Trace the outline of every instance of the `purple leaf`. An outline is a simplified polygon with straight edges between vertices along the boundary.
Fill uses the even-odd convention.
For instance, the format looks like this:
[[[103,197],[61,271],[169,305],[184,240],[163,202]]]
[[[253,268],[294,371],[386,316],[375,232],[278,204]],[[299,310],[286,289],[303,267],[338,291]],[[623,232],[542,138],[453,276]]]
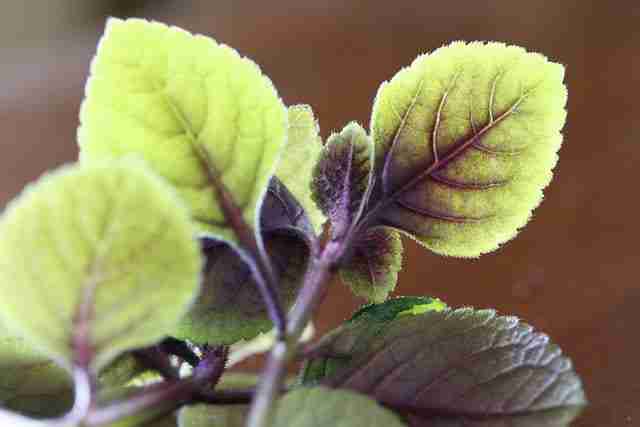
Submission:
[[[366,204],[372,186],[373,146],[371,140],[364,129],[356,123],[351,123],[345,127],[341,133],[332,135],[325,146],[314,172],[313,188],[314,192],[314,199],[322,211],[330,220],[333,238],[341,238],[356,224],[360,217]]]
[[[352,253],[347,263],[342,266],[340,272],[341,278],[352,290],[355,294],[374,303],[383,303],[396,286],[398,273],[401,268],[402,258],[402,243],[398,232],[386,227],[377,227],[365,231],[357,237],[353,244]]]
[[[331,376],[324,379],[323,384],[338,388],[346,388],[372,396],[382,403],[406,414],[413,413],[415,419],[435,418],[445,420],[435,425],[524,426],[534,424],[516,424],[514,420],[521,420],[526,416],[543,417],[545,411],[566,409],[570,411],[587,403],[580,379],[573,369],[571,362],[547,336],[514,317],[497,316],[493,310],[460,309],[441,311],[427,311],[424,315],[400,316],[387,325],[385,329],[369,339],[366,345],[360,343],[347,363],[341,364]],[[490,420],[494,424],[459,424],[464,420]],[[564,424],[541,424],[551,426]]]

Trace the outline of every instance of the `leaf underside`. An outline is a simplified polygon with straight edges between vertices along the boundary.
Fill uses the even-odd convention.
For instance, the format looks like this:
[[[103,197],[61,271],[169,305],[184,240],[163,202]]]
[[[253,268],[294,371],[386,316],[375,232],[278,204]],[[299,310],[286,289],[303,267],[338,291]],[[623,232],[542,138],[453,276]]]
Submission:
[[[238,341],[251,339],[261,333],[269,331],[273,325],[248,265],[235,249],[223,242],[204,239],[204,249],[207,260],[201,293],[189,312],[183,319],[174,334],[178,337],[202,344],[232,344]],[[273,177],[271,181],[261,209],[261,227],[264,244],[280,280],[277,292],[283,306],[287,308],[293,303],[304,273],[310,250],[310,237],[315,233],[304,209],[278,178]]]
[[[179,327],[174,333],[176,337],[204,344],[231,344],[243,339],[250,339],[273,328],[272,323],[249,267],[234,249],[225,244],[218,244],[206,250],[207,262],[201,293],[189,312],[181,321]],[[284,307],[290,307],[294,301],[300,284],[300,279],[305,270],[308,257],[308,248],[303,240],[295,236],[273,232],[265,234],[265,247],[274,265],[279,281],[278,295]]]
[[[340,269],[340,275],[342,279],[352,290],[355,294],[374,303],[382,303],[395,288],[402,261],[402,242],[398,231],[383,227],[377,227],[366,232],[354,242],[352,258]]]
[[[188,206],[200,232],[234,243],[238,241],[233,222],[241,219],[252,228],[256,228],[259,207],[286,138],[286,110],[269,79],[263,75],[257,65],[230,48],[203,36],[195,36],[177,28],[137,19],[122,20],[110,19],[93,63],[81,112],[81,124],[78,134],[82,162],[133,155],[141,157],[157,172],[171,183]]]
[[[456,425],[466,419],[491,419],[495,426],[504,425],[529,419],[544,419],[554,409],[554,420],[576,413],[586,402],[580,379],[574,371],[571,363],[548,337],[513,317],[499,317],[491,310],[458,309],[460,310],[430,311],[418,316],[400,316],[388,324],[385,329],[354,350],[348,363],[342,363],[331,376],[321,382],[332,387],[349,389],[366,394],[402,413],[414,413],[416,419],[442,419],[438,425]]]
[[[44,356],[21,338],[12,333],[4,327],[0,325],[0,406],[33,417],[53,417],[60,416],[65,413],[71,408],[73,401],[72,381],[67,371],[59,367],[50,359]]]
[[[562,138],[559,132],[565,123],[567,91],[563,83],[564,68],[541,55],[527,52],[523,48],[496,43],[472,43],[456,42],[417,59],[379,89],[373,109],[371,131],[376,153],[376,190],[372,202],[379,222],[402,230],[435,252],[446,255],[472,257],[491,251],[514,236],[528,220],[532,211],[542,199],[542,190],[550,181]]]
[[[353,121],[345,127],[339,134],[333,134],[328,140],[314,170],[313,185],[313,197],[324,214],[329,218],[332,228],[332,234],[335,238],[340,237],[358,220],[364,208],[371,186],[373,159],[373,146],[371,140],[364,129]]]
[[[67,167],[45,176],[25,190],[22,195],[9,205],[0,222],[0,296],[4,304],[0,314],[6,323],[17,330],[35,347],[69,367],[73,358],[77,334],[83,334],[91,349],[93,366],[96,370],[124,350],[151,344],[169,332],[196,296],[201,265],[199,249],[193,238],[193,227],[185,207],[169,186],[139,162],[122,162]]]
[[[381,304],[370,304],[363,307],[354,314],[351,319],[321,338],[317,345],[318,351],[314,358],[307,360],[300,373],[301,384],[315,384],[326,377],[333,376],[338,368],[350,365],[353,356],[367,349],[372,338],[383,332],[388,324],[398,317],[403,316],[419,315],[431,310],[440,311],[447,309],[447,305],[438,299],[428,297],[402,296],[389,299]]]

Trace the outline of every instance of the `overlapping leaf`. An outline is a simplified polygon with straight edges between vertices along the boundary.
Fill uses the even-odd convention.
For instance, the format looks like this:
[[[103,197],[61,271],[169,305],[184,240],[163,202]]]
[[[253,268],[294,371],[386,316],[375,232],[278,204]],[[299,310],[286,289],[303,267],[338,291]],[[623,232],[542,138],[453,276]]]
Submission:
[[[398,274],[401,268],[402,260],[402,243],[399,233],[391,229],[383,227],[378,227],[366,231],[354,241],[352,258],[341,268],[340,273],[341,278],[352,290],[355,294],[375,303],[383,303],[396,286]]]
[[[361,216],[368,197],[368,192],[371,187],[373,160],[373,146],[371,140],[364,129],[356,123],[350,123],[338,134],[332,135],[328,140],[314,171],[313,189],[314,198],[323,212],[330,219],[333,237],[342,237]]]
[[[465,420],[476,420],[474,426],[530,425],[534,421],[547,420],[548,425],[566,425],[551,422],[569,422],[586,402],[580,379],[574,371],[571,363],[548,337],[513,317],[499,317],[491,310],[458,309],[460,310],[431,311],[415,316],[400,316],[385,326],[384,330],[351,348],[349,361],[336,367],[322,382],[332,387],[345,388],[364,393],[404,414],[413,414],[414,425],[435,425],[449,426],[464,425]]]
[[[259,207],[286,138],[286,110],[269,79],[264,76],[256,65],[230,48],[203,36],[194,36],[177,28],[137,19],[124,20],[110,19],[94,60],[81,113],[79,140],[82,161],[136,155],[144,158],[153,169],[171,182],[190,209],[200,231],[231,242],[238,241],[231,222],[241,220],[254,229],[257,225]]]
[[[383,332],[388,325],[395,319],[401,316],[409,316],[418,315],[431,311],[444,311],[448,306],[438,299],[427,297],[402,296],[390,299],[381,304],[372,304],[364,306],[353,315],[351,319],[324,336],[316,346],[315,356],[307,361],[300,372],[300,380],[302,384],[315,384],[319,381],[334,374],[338,368],[348,366],[354,357],[367,349],[372,339]]]
[[[231,344],[242,339],[251,339],[260,333],[269,331],[273,326],[264,303],[258,291],[249,267],[234,249],[224,244],[220,244],[207,249],[207,265],[200,295],[186,316],[181,320],[180,325],[174,335],[179,338],[188,339],[198,343]],[[308,255],[308,249],[305,242],[295,237],[275,234],[266,238],[265,245],[275,267],[279,282],[278,295],[286,308],[293,303],[299,286],[301,277],[304,272]]]
[[[540,55],[527,52],[522,48],[496,43],[469,43],[457,42],[421,57],[379,88],[373,111],[371,129],[376,155],[377,189],[372,209],[380,223],[394,226],[406,232],[437,253],[465,257],[473,257],[492,250],[515,235],[526,222],[542,197],[542,190],[550,181],[562,138],[559,132],[565,122],[567,91],[563,84],[564,68]]]
[[[288,108],[288,127],[287,142],[281,159],[276,171],[276,175],[299,202],[306,213],[316,233],[319,233],[326,218],[313,200],[311,186],[313,170],[320,157],[322,149],[322,143],[319,133],[319,126],[309,105],[295,105]]]
[[[248,264],[233,248],[222,242],[205,240],[205,250],[207,261],[201,294],[187,315],[183,318],[175,336],[200,343],[231,344],[240,340],[250,339],[261,333],[269,331],[273,326],[266,307],[255,282]],[[293,196],[275,176],[271,182],[262,207],[261,227],[266,250],[270,257],[279,279],[278,295],[284,307],[289,307],[293,302],[301,282],[301,278],[305,270],[309,254],[309,236],[315,233],[304,210]]]
[[[73,387],[69,373],[55,364],[52,360],[44,356],[21,338],[0,324],[0,406],[21,413],[36,417],[52,417],[59,416],[65,413],[71,408],[73,401]]]
[[[127,349],[148,345],[168,333],[193,300],[197,292],[201,264],[198,246],[193,238],[193,227],[186,208],[169,186],[139,162],[124,162],[68,167],[48,175],[30,187],[7,208],[0,221],[0,298],[2,302],[0,316],[39,349],[68,366],[77,358],[91,365],[96,371],[119,353]],[[86,348],[76,348],[80,340]]]

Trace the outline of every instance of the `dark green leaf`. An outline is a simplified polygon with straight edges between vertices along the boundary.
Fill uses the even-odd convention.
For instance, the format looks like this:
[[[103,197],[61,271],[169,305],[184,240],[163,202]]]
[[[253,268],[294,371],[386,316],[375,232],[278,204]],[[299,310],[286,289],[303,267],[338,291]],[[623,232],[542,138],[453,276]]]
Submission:
[[[301,371],[300,380],[303,384],[314,384],[325,377],[330,376],[341,366],[348,366],[351,360],[362,352],[367,350],[370,342],[377,335],[383,333],[384,329],[395,319],[400,316],[419,315],[431,310],[442,311],[448,307],[438,299],[427,297],[416,297],[404,296],[390,299],[381,304],[371,304],[363,307],[354,314],[351,319],[326,335],[317,344],[314,358],[306,362]]]
[[[153,344],[168,334],[188,309],[197,294],[202,261],[187,208],[163,179],[151,172],[142,162],[122,161],[69,166],[46,175],[30,186],[5,210],[0,221],[0,317],[44,353],[68,367],[73,364],[90,365],[96,372],[124,351]]]
[[[70,409],[73,403],[73,387],[69,373],[55,364],[52,360],[46,357],[36,350],[23,339],[0,325],[0,406],[21,413],[34,417],[53,417],[62,415]]]
[[[490,418],[505,423],[492,425],[509,425],[523,415],[543,417],[542,411],[565,409],[571,413],[587,403],[580,379],[573,369],[571,362],[548,337],[514,317],[499,317],[491,310],[458,309],[460,310],[431,311],[415,316],[400,316],[386,325],[383,331],[360,344],[349,361],[336,368],[332,375],[321,382],[332,387],[349,389],[370,395],[379,401],[404,413],[426,413],[437,418],[449,418],[451,422],[464,419]]]

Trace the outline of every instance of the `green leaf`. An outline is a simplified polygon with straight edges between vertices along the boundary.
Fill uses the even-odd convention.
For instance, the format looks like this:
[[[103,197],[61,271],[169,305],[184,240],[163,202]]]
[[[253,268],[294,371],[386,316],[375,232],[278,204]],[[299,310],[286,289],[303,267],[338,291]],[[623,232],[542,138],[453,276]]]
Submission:
[[[145,159],[155,171],[170,181],[189,208],[200,232],[235,243],[238,239],[230,222],[241,219],[252,228],[257,228],[259,207],[285,141],[287,124],[286,110],[269,79],[263,75],[257,65],[230,48],[206,37],[193,35],[177,28],[138,19],[121,20],[110,19],[93,63],[82,108],[79,140],[82,161],[119,157],[134,154]]]
[[[234,249],[223,243],[214,245],[206,250],[207,262],[201,293],[187,315],[183,318],[174,334],[177,338],[186,339],[197,343],[232,344],[242,339],[250,339],[273,328],[267,309],[254,281],[250,268]],[[285,307],[290,307],[294,302],[300,283],[300,279],[306,269],[308,249],[304,241],[296,237],[276,233],[265,236],[265,247],[275,267],[279,285],[278,291],[281,301]]]
[[[304,387],[288,393],[278,402],[270,427],[402,427],[403,423],[393,414],[365,396],[342,390],[332,390],[322,387],[316,387],[310,388]],[[179,427],[244,427],[248,408],[244,405],[199,405],[184,408],[180,411],[179,422]]]
[[[312,198],[311,186],[313,169],[319,158],[322,150],[322,143],[319,133],[319,126],[309,105],[295,105],[288,108],[288,138],[284,152],[276,171],[276,175],[300,203],[310,220],[316,233],[320,233],[326,219]]]
[[[272,427],[323,427],[327,426],[344,427],[400,427],[404,425],[393,413],[380,406],[374,401],[363,395],[344,390],[332,390],[322,387],[303,387],[288,393],[278,402]]]
[[[319,161],[314,170],[313,189],[313,196],[321,210],[326,214],[330,221],[334,238],[343,237],[359,219],[367,202],[369,191],[372,187],[373,146],[371,140],[364,129],[353,121],[345,127],[339,134],[334,134],[329,138]]]
[[[492,250],[513,237],[528,222],[532,211],[541,201],[543,188],[550,182],[562,138],[560,131],[565,123],[567,91],[563,83],[564,66],[548,61],[543,55],[527,52],[521,48],[498,43],[456,42],[421,57],[380,87],[373,110],[371,130],[376,152],[377,189],[370,212],[382,224],[394,226],[412,236],[427,247],[440,254],[463,257],[475,257]]]
[[[68,372],[57,365],[51,360],[36,350],[22,338],[9,331],[6,327],[0,325],[0,406],[21,413],[34,417],[42,418],[59,416],[70,410],[74,399],[72,381]]]
[[[197,292],[201,264],[199,248],[193,237],[193,228],[187,210],[168,185],[139,162],[121,162],[67,167],[45,176],[25,190],[6,210],[0,220],[0,315],[4,321],[44,352],[69,367],[76,355],[75,362],[90,363],[96,372],[124,350],[152,344],[167,334],[191,304]],[[77,348],[79,341],[87,341],[84,349]]]
[[[178,420],[178,427],[245,427],[245,423],[249,409],[248,405],[203,405],[185,406],[179,411]]]
[[[364,306],[353,315],[351,319],[327,334],[316,344],[316,353],[314,357],[306,361],[300,373],[299,380],[302,384],[314,384],[326,377],[334,374],[338,368],[348,366],[352,358],[359,354],[367,349],[372,338],[382,333],[389,324],[398,317],[422,314],[431,311],[443,311],[448,307],[440,299],[425,297],[402,296],[390,299],[381,304],[372,304]]]
[[[100,386],[109,388],[127,385],[133,380],[137,379],[150,372],[149,368],[145,365],[137,358],[128,353],[117,358],[103,369],[99,374],[98,378]]]
[[[343,281],[350,286],[355,295],[365,298],[374,303],[383,303],[396,286],[398,274],[401,268],[402,258],[402,242],[398,232],[381,226],[367,231],[354,242],[353,249],[353,255],[340,271],[340,275]]]
[[[466,419],[490,419],[494,424],[477,424],[491,426],[514,425],[525,415],[534,420],[544,419],[552,409],[563,421],[568,414],[575,415],[586,402],[580,379],[573,369],[571,362],[549,338],[516,318],[497,316],[493,310],[475,310],[467,308],[458,310],[430,311],[420,315],[400,316],[387,324],[384,330],[359,342],[348,361],[337,367],[331,375],[324,378],[321,383],[336,388],[345,388],[369,395],[378,401],[405,414],[410,413],[423,420],[426,427],[431,419],[440,420],[438,425],[459,425]]]

